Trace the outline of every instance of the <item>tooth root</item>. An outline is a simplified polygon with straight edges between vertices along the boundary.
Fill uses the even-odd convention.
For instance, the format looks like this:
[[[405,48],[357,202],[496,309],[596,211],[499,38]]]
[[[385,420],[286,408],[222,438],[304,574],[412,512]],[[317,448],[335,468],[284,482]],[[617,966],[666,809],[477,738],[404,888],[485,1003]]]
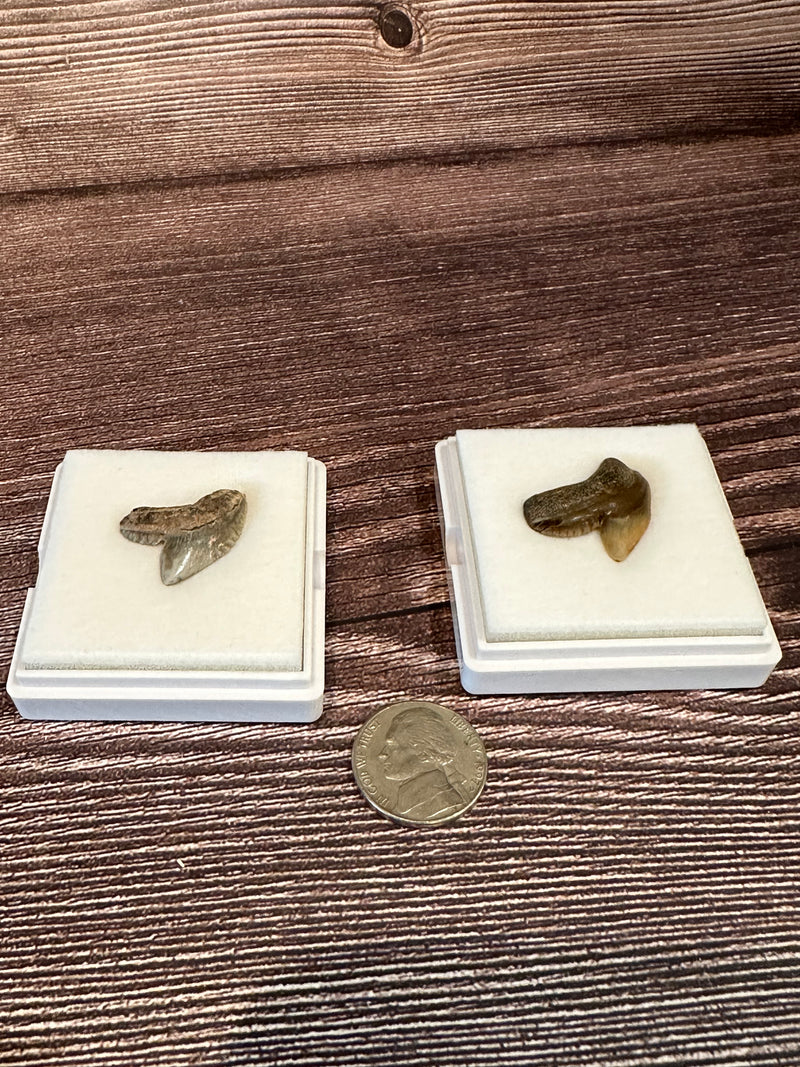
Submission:
[[[553,537],[573,537],[580,536],[599,528],[604,514],[605,495],[600,492],[594,475],[583,482],[562,486],[533,495],[524,502],[523,509],[526,522],[536,532]]]

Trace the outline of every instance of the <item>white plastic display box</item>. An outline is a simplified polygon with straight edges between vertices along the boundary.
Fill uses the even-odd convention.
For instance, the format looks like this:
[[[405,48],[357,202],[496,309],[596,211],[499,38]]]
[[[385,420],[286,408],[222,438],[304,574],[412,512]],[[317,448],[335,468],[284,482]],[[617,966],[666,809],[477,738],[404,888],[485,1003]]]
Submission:
[[[436,445],[437,481],[462,685],[474,694],[749,687],[762,684],[781,657],[778,644],[704,441],[694,424],[619,428],[463,430]],[[608,558],[597,532],[569,539],[545,536],[527,527],[522,503],[533,494],[588,478],[606,457],[615,457],[644,475],[651,487],[651,522],[638,544],[622,563]]]
[[[68,453],[56,472],[39,545],[40,568],[35,588],[29,591],[8,681],[8,692],[24,717],[42,719],[311,721],[321,713],[324,681],[325,467],[302,452],[189,453],[146,451],[75,450]],[[204,570],[173,586],[162,585],[159,570],[160,548],[133,543],[119,534],[119,521],[136,507],[189,504],[216,489],[236,489],[246,494],[247,514],[242,533],[229,552]]]

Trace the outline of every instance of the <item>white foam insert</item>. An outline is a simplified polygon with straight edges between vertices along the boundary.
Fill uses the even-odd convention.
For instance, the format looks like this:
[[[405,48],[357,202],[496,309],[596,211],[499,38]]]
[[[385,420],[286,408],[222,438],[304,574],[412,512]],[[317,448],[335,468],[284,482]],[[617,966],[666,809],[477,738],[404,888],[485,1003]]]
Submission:
[[[306,556],[306,504],[308,456],[303,452],[194,453],[143,451],[77,450],[67,452],[48,511],[41,565],[20,656],[23,668],[266,671],[301,671],[303,663],[304,584]],[[182,505],[220,488],[238,489],[247,496],[247,519],[240,539],[227,555],[191,578],[170,588],[160,583],[159,548],[132,543],[119,533],[119,520],[135,507]]]
[[[456,440],[482,602],[486,640],[493,641],[710,636],[761,634],[768,622],[757,585],[738,538],[709,453],[697,428],[691,425],[602,428],[459,430]],[[652,515],[649,527],[628,558],[620,563],[607,557],[598,533],[567,539],[546,537],[528,528],[521,507],[529,495],[589,477],[605,457],[618,458],[644,475],[652,489]]]

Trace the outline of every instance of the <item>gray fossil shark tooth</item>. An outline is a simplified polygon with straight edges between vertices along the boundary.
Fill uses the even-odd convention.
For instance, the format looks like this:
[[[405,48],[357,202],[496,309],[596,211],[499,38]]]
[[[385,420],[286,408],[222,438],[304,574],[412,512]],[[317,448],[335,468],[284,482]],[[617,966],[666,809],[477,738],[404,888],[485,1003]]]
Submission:
[[[209,566],[228,553],[240,537],[246,517],[247,505],[245,495],[237,490],[221,489],[204,496],[194,503],[170,507],[140,507],[134,509],[120,521],[120,533],[130,541],[146,545],[163,545],[160,560],[161,581],[169,587],[185,580]]]
[[[644,476],[616,458],[606,458],[592,475],[581,482],[558,487],[529,497],[523,504],[524,519],[532,529],[547,536],[576,537],[598,529],[607,554],[617,562],[624,560],[634,548],[649,525],[651,501],[650,487]]]

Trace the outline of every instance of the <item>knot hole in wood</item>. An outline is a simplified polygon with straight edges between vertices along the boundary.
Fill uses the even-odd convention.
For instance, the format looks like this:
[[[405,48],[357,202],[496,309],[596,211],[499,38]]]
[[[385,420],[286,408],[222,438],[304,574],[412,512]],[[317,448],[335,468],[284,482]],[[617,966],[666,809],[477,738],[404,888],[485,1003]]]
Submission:
[[[404,49],[420,38],[418,29],[412,16],[406,8],[393,4],[386,4],[379,9],[378,24],[382,38],[391,48]]]

